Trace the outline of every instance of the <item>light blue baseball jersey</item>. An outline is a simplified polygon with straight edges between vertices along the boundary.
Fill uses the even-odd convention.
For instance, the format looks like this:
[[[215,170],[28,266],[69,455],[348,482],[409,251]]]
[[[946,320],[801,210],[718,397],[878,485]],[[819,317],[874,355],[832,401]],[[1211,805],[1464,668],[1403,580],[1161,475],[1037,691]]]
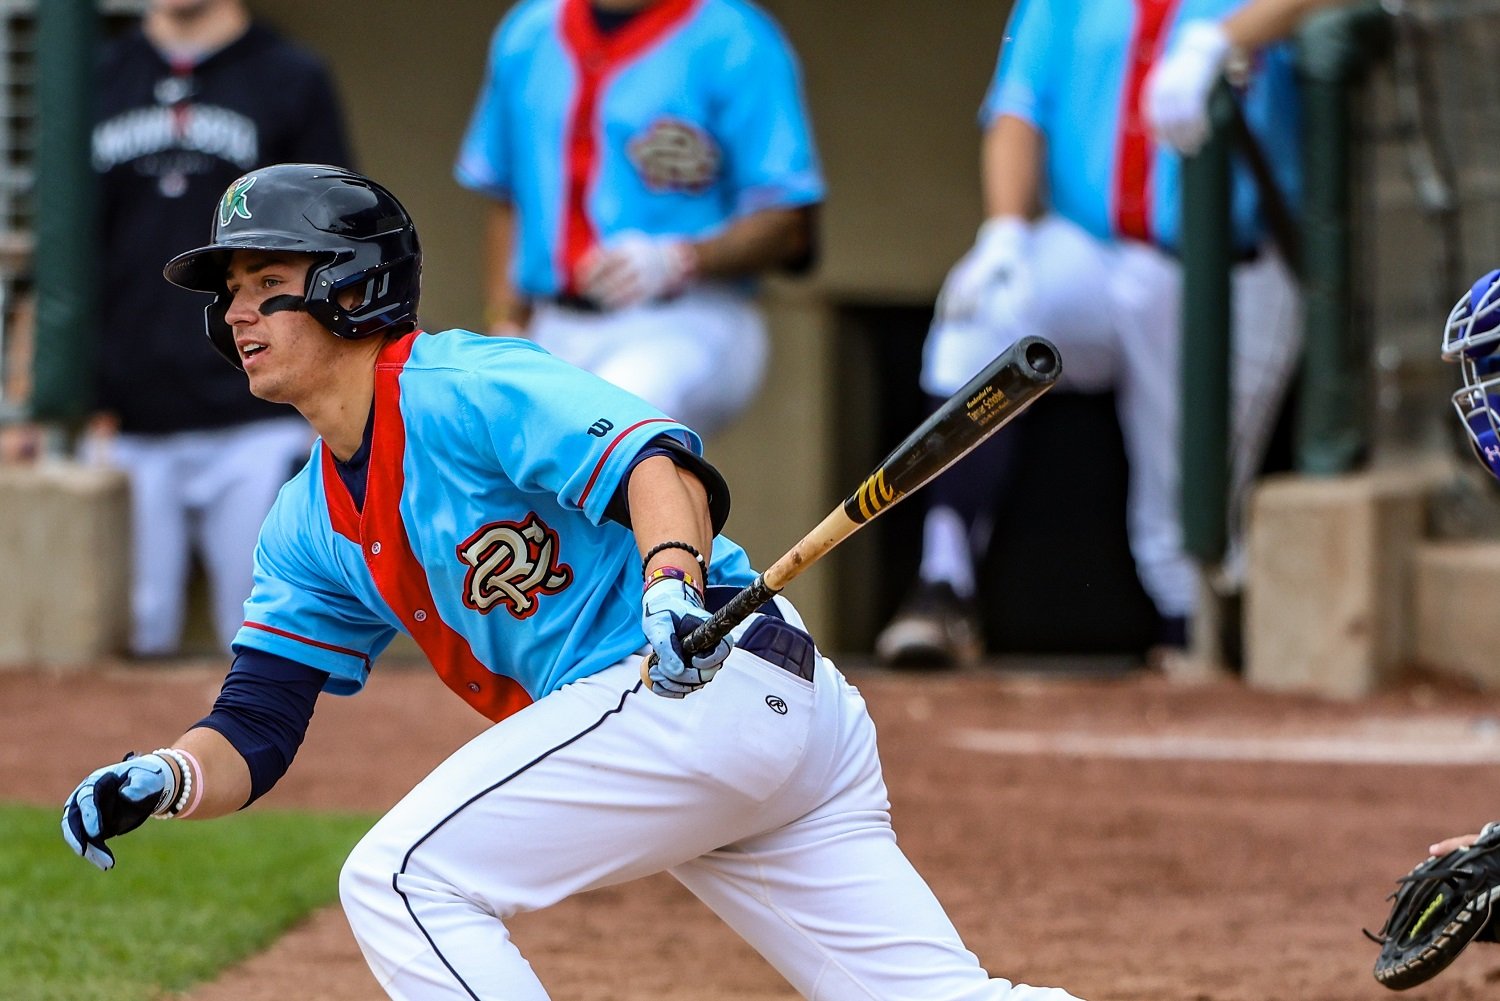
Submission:
[[[626,231],[697,238],[710,236],[738,217],[763,209],[807,205],[823,199],[824,186],[802,97],[799,70],[791,48],[770,16],[744,0],[658,0],[612,34],[598,30],[586,0],[523,0],[501,21],[492,40],[487,71],[454,171],[459,184],[514,204],[519,222],[512,280],[525,294],[541,297],[564,293],[577,264],[591,247]]]
[[[1018,0],[1010,16],[996,71],[982,107],[981,120],[986,127],[1005,114],[1033,123],[1045,136],[1045,177],[1051,208],[1100,238],[1132,237],[1176,250],[1180,232],[1181,158],[1169,148],[1153,142],[1139,106],[1146,73],[1187,20],[1222,18],[1244,0]],[[1289,203],[1296,204],[1300,192],[1299,151],[1300,112],[1291,53],[1285,44],[1264,49],[1257,57],[1250,82],[1242,98],[1246,119],[1266,154]],[[1253,180],[1241,157],[1236,157],[1232,216],[1236,246],[1246,250],[1261,242],[1263,229]]]
[[[329,672],[326,691],[351,695],[363,686],[375,659],[399,630],[411,634],[448,686],[486,716],[497,720],[571,681],[595,673],[642,648],[640,556],[632,532],[604,514],[634,455],[657,434],[670,433],[697,450],[697,436],[628,393],[560,361],[529,341],[452,331],[408,335],[385,346],[377,363],[372,437],[364,505],[358,510],[320,440],[307,466],[282,491],[260,534],[253,589],[235,648],[267,651]],[[755,578],[742,549],[722,536],[714,544],[710,583],[743,586]]]

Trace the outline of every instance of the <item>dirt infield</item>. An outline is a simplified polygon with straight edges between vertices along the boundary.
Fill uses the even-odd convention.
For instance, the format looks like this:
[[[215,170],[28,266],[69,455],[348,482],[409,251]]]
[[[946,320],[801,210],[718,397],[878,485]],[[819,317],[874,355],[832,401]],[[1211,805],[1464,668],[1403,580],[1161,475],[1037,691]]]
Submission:
[[[1359,933],[1383,920],[1386,894],[1436,837],[1464,832],[1500,815],[1500,698],[1430,681],[1411,683],[1359,704],[1255,693],[1232,680],[1188,688],[1142,672],[1096,676],[989,669],[922,678],[852,668],[878,723],[898,834],[973,949],[996,976],[1062,986],[1091,1001],[1352,1001],[1395,997],[1369,976],[1376,948]],[[668,877],[655,878],[582,897],[515,923],[514,934],[556,999],[579,1001],[785,1001],[795,996],[773,971]],[[126,749],[169,738],[207,706],[222,672],[221,665],[152,669],[124,665],[90,675],[0,674],[0,699],[8,723],[0,740],[1,798],[57,804],[82,774]],[[358,699],[324,699],[297,765],[266,802],[286,807],[384,808],[483,723],[423,668],[384,669]],[[337,909],[320,913],[278,945],[192,994],[189,1001],[365,1001],[379,997]],[[1500,993],[1500,948],[1477,944],[1431,984],[1402,995],[1420,1001],[1462,1001]],[[641,937],[652,928],[671,928],[671,944]]]

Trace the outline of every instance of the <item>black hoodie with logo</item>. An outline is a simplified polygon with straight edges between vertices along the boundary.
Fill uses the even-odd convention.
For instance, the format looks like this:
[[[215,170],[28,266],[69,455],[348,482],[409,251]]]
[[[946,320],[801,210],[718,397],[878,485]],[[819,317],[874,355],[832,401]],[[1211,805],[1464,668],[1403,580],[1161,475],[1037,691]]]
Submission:
[[[160,273],[167,259],[205,243],[216,201],[232,181],[249,170],[277,162],[311,162],[352,166],[340,108],[329,74],[315,54],[254,23],[240,38],[195,62],[174,64],[137,29],[107,44],[101,59],[97,117],[92,139],[93,163],[102,183],[102,256],[96,404],[118,415],[123,432],[150,434],[223,427],[292,413],[288,408],[251,397],[244,375],[219,356],[205,335],[203,313],[208,298],[170,285]]]

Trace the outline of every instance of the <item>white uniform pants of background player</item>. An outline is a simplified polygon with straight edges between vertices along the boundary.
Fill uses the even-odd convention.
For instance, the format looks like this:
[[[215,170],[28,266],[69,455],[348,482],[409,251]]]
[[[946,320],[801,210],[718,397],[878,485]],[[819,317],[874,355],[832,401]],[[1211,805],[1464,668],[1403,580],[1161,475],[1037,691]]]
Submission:
[[[510,938],[505,921],[581,892],[668,870],[757,950],[806,998],[825,1001],[1077,1001],[1063,990],[1035,988],[990,978],[963,944],[943,909],[895,843],[871,720],[860,695],[827,660],[818,659],[811,682],[738,647],[710,685],[683,700],[662,699],[640,688],[637,657],[561,689],[484,732],[438,767],[386,815],[355,848],[341,874],[341,897],[353,931],[381,987],[401,1001],[460,999],[542,1001],[549,996]],[[620,928],[631,938],[672,937],[671,927]],[[776,599],[788,620],[796,621],[788,603]]]
[[[257,421],[226,428],[155,435],[119,434],[87,445],[88,456],[120,468],[128,475],[131,499],[131,652],[140,656],[168,655],[180,650],[185,619],[192,552],[197,551],[208,580],[212,618],[216,634],[226,651],[244,620],[243,605],[253,584],[253,555],[260,528],[280,488],[307,459],[314,435],[305,421],[296,416]]]
[[[1060,386],[1092,392],[1114,389],[1128,463],[1127,521],[1130,544],[1141,582],[1162,616],[1188,616],[1197,602],[1198,570],[1184,548],[1180,511],[1181,345],[1182,271],[1179,262],[1152,246],[1128,241],[1103,243],[1060,216],[1047,216],[1034,226],[1029,253],[1031,289],[1018,314],[996,296],[979,324],[937,326],[925,342],[922,385],[929,394],[947,396],[1020,336],[1041,335],[1058,345],[1065,371]],[[1232,580],[1242,572],[1239,528],[1249,487],[1258,468],[1300,346],[1300,307],[1293,277],[1276,255],[1266,252],[1253,262],[1235,265],[1232,275],[1232,477],[1229,527],[1232,544],[1223,569]]]
[[[742,292],[720,285],[697,285],[672,299],[613,312],[594,313],[538,302],[527,335],[553,354],[645,399],[659,410],[708,437],[723,429],[750,404],[761,384],[769,351],[765,324],[755,305]]]

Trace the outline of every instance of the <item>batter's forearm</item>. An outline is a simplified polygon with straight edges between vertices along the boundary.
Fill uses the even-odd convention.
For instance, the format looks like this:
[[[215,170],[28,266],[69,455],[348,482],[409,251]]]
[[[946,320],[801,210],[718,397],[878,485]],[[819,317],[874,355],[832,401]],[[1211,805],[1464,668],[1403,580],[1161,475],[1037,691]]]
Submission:
[[[185,819],[209,819],[234,813],[243,807],[251,795],[250,773],[245,760],[229,741],[216,731],[203,727],[195,727],[181,736],[173,746],[191,754],[190,763],[199,769],[193,777],[197,805]]]
[[[986,131],[982,145],[981,167],[986,218],[1011,216],[1029,219],[1037,217],[1041,212],[1041,174],[1044,139],[1039,131],[1028,122],[1010,115],[1002,115]]]
[[[719,278],[737,278],[794,266],[812,254],[815,237],[815,209],[809,205],[803,207],[766,209],[737,219],[718,235],[691,244],[696,258],[696,272],[700,277]]]
[[[703,557],[705,562],[710,561],[713,533],[705,488],[695,475],[677,466],[669,457],[658,455],[645,459],[635,467],[627,488],[632,525],[642,557],[663,541],[681,541],[693,546]],[[667,549],[657,554],[644,569],[650,571],[664,565],[671,565],[687,571],[697,578],[700,572],[690,554],[679,549]]]

